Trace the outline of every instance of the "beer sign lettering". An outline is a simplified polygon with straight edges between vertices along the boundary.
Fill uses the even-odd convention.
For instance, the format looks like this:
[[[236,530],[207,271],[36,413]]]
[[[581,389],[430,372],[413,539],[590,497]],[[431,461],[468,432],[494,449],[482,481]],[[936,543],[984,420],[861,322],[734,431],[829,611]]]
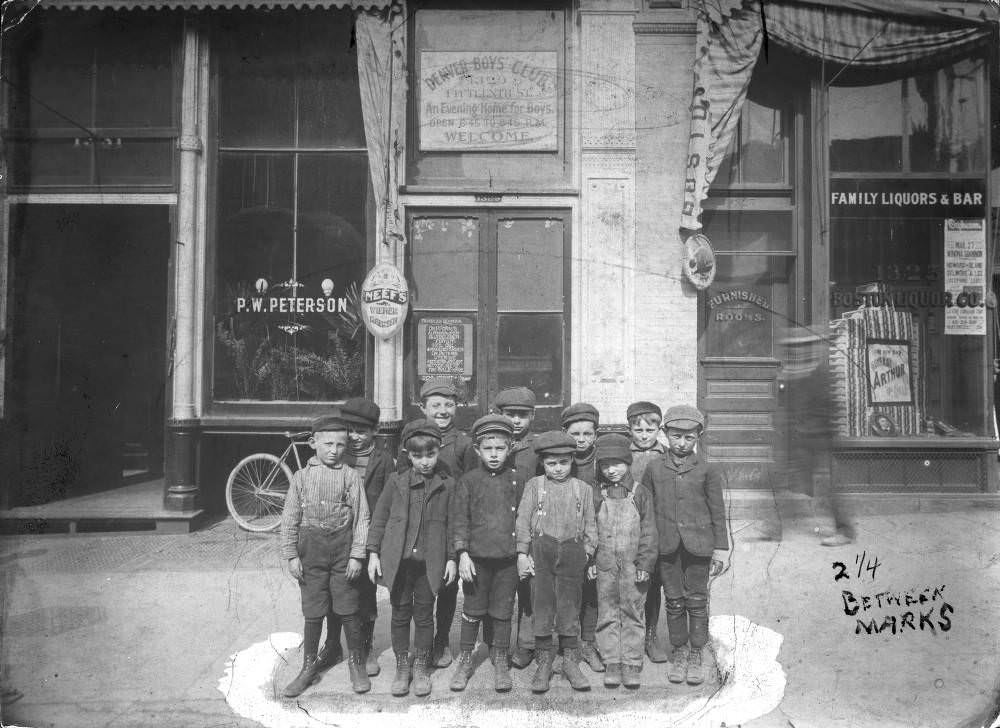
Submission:
[[[361,301],[362,315],[368,330],[376,338],[389,339],[399,331],[405,321],[409,299],[408,286],[402,273],[391,263],[383,262],[373,267],[364,280],[361,291]]]

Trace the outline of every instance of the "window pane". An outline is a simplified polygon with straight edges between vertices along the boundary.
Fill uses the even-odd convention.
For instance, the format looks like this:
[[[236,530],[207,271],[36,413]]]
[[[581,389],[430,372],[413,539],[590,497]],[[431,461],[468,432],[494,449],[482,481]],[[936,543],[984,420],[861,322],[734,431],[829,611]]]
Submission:
[[[173,81],[172,72],[172,43],[175,37],[175,24],[162,18],[129,18],[124,21],[118,16],[112,16],[102,26],[100,43],[97,50],[96,126],[113,127],[172,126]]]
[[[364,147],[365,143],[357,65],[357,51],[351,40],[352,19],[349,11],[342,10],[334,12],[313,12],[303,13],[302,35],[299,42],[298,91],[299,115],[299,146],[317,146]]]
[[[563,311],[563,260],[564,228],[562,220],[550,219],[500,218],[497,223],[498,244],[497,293],[499,311]]]
[[[475,312],[421,313],[414,315],[412,345],[414,350],[413,359],[416,365],[416,375],[410,397],[412,403],[420,403],[419,389],[429,379],[446,377],[451,379],[458,392],[458,403],[466,405],[477,405],[476,389],[477,337],[479,333],[478,317]]]
[[[982,83],[983,63],[981,59],[969,59],[932,73],[915,77],[908,81],[908,125],[912,171],[957,172],[981,171],[984,167],[985,141],[983,130]]]
[[[792,217],[790,212],[722,210],[705,210],[703,214],[703,232],[709,237],[715,250],[719,252],[755,252],[794,251],[791,233]]]
[[[119,144],[106,145],[99,142],[96,147],[96,159],[97,169],[95,183],[101,185],[167,185],[173,181],[172,169],[174,142],[165,140],[126,139]]]
[[[71,139],[32,142],[24,141],[8,141],[7,145],[11,183],[16,186],[29,186],[83,185],[91,183],[91,147],[87,145],[77,144]]]
[[[449,309],[478,310],[478,285],[479,219],[466,217],[422,216],[412,218],[410,234],[411,264],[414,286],[412,297],[414,309]]]
[[[885,84],[861,87],[830,87],[829,92],[830,146],[830,171],[902,171],[902,131],[903,127],[902,80]]]
[[[741,122],[741,138],[740,163],[743,183],[759,183],[763,184],[784,182],[786,178],[785,167],[785,144],[782,132],[781,113],[776,109],[771,109],[751,101],[746,104]]]
[[[241,13],[234,16],[223,14],[218,39],[220,62],[220,136],[222,146],[288,146],[294,143],[294,85],[297,44],[294,16],[281,13],[268,13],[264,18]]]
[[[518,386],[529,387],[536,395],[539,405],[558,405],[562,403],[563,329],[562,315],[526,314],[501,314],[499,318],[497,386],[500,390]]]

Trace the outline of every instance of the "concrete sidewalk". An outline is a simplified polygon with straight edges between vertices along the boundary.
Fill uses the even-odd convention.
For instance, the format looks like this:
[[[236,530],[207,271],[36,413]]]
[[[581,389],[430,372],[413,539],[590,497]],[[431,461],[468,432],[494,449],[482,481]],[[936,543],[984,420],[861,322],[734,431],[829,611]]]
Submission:
[[[295,672],[301,657],[294,634],[301,631],[297,586],[279,569],[276,535],[246,534],[226,520],[190,535],[29,536],[0,538],[3,610],[1,675],[4,685],[24,695],[3,709],[4,726],[214,726],[319,725],[331,715],[348,715],[356,725],[421,721],[426,724],[609,725],[645,715],[660,725],[735,725],[717,710],[736,681],[763,695],[774,688],[773,674],[753,687],[757,666],[753,654],[727,651],[720,625],[753,623],[743,632],[781,635],[777,659],[786,682],[773,711],[742,724],[759,727],[860,726],[929,726],[990,725],[984,716],[994,702],[1000,667],[997,633],[1000,598],[1000,520],[994,510],[860,517],[857,544],[829,549],[819,546],[815,518],[783,518],[778,536],[776,521],[733,521],[734,548],[728,571],[712,585],[713,630],[726,680],[695,688],[667,686],[662,666],[646,666],[640,691],[605,690],[593,673],[590,693],[574,693],[559,679],[544,698],[523,689],[534,668],[515,673],[518,686],[504,697],[492,692],[490,664],[482,664],[466,692],[455,695],[446,688],[452,669],[437,671],[431,700],[395,699],[385,694],[391,677],[387,605],[382,606],[376,638],[384,670],[370,695],[351,695],[344,666],[337,666],[296,702],[274,697]],[[233,655],[253,656],[253,671],[268,670],[255,712],[241,716],[237,696],[248,693],[246,660]],[[738,615],[749,622],[723,621],[724,615]]]

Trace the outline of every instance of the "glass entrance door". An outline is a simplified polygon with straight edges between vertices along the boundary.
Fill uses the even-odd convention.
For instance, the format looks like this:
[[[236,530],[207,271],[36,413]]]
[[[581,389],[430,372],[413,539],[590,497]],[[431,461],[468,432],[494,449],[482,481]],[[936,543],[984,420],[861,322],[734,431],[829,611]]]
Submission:
[[[407,337],[405,410],[406,417],[419,417],[419,388],[425,380],[437,377],[451,377],[461,394],[457,426],[465,428],[490,408],[500,389],[525,385],[535,393],[538,405],[535,430],[558,426],[558,414],[568,397],[569,315],[569,278],[570,210],[482,209],[412,210],[409,215],[409,273],[413,287],[412,308]]]

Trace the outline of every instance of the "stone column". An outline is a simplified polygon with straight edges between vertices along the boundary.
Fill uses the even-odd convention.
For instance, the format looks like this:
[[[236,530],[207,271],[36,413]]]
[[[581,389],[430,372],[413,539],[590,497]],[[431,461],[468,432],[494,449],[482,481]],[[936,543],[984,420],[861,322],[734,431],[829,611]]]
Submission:
[[[198,181],[204,164],[201,116],[201,105],[206,97],[204,83],[207,77],[200,34],[196,24],[189,19],[185,24],[183,32],[182,88],[178,203],[176,219],[177,238],[174,244],[174,311],[171,328],[168,373],[172,383],[172,398],[167,430],[164,506],[171,510],[189,510],[196,507],[199,491],[197,480],[197,419],[200,414],[200,390],[196,385],[201,379],[198,369],[202,365],[197,293],[204,289],[197,278],[203,274],[204,226],[199,224],[204,191]]]
[[[635,393],[635,286],[637,261],[635,243],[636,169],[634,4],[630,1],[595,0],[581,3],[578,89],[581,94],[581,191],[579,248],[574,251],[573,380],[573,397],[593,403],[601,413],[602,424],[624,423],[626,407]]]

